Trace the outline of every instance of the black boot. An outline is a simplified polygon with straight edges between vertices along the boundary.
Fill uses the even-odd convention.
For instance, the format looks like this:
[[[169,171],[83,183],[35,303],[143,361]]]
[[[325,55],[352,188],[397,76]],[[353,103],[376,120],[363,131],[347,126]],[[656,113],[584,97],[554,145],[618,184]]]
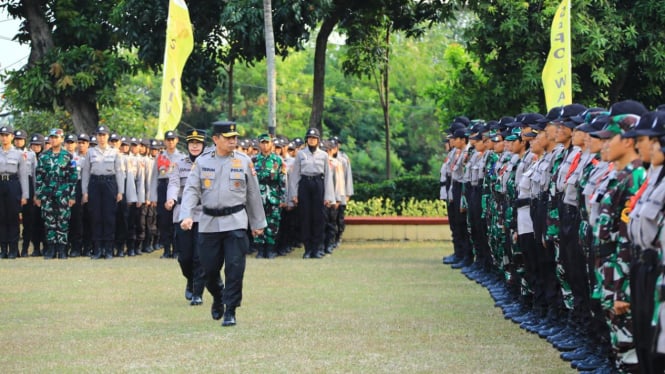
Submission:
[[[67,259],[67,246],[63,244],[60,244],[56,245],[57,254],[57,258],[60,259]]]
[[[120,244],[116,245],[116,257],[124,257],[125,255],[124,250],[124,246],[123,244]]]
[[[45,247],[44,254],[44,259],[54,259],[55,257],[55,251],[56,251],[54,243],[47,243]]]
[[[165,258],[168,259],[172,258],[171,247],[169,244],[165,244],[164,247],[164,251],[160,258],[165,259]]]
[[[8,243],[0,243],[0,259],[4,259],[8,258]]]
[[[136,255],[134,247],[134,241],[131,240],[127,242],[127,254],[129,257],[133,257]]]
[[[9,250],[8,258],[11,259],[15,259],[17,258],[19,254],[18,248],[18,244],[17,242],[13,242],[8,244]]]
[[[22,245],[21,254],[20,252],[20,257],[28,257],[28,252],[29,242],[25,241],[23,241]]]
[[[277,257],[277,253],[274,248],[274,245],[265,244],[265,257],[269,259],[273,259]]]
[[[95,260],[97,259],[101,259],[103,254],[101,244],[95,244],[93,249],[92,252],[91,259]]]
[[[133,246],[135,253],[136,256],[138,256],[142,255],[141,248],[141,244],[142,242],[137,240],[133,242]]]
[[[40,245],[39,242],[33,242],[33,251],[31,255],[33,257],[38,257],[42,256],[42,253],[40,249]]]
[[[113,259],[113,246],[105,245],[102,249],[102,255],[104,258],[108,260]]]
[[[256,248],[256,254],[255,258],[259,259],[266,258],[266,254],[265,250],[266,246],[265,244],[259,244],[255,243],[254,246],[255,250]]]
[[[69,257],[77,257],[81,256],[81,243],[72,243],[72,246]]]

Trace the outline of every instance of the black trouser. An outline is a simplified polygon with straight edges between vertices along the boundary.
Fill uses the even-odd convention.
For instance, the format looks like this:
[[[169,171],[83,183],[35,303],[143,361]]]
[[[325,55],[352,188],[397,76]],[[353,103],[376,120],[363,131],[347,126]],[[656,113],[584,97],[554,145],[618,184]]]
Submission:
[[[115,246],[119,253],[124,252],[124,245],[128,238],[128,233],[129,227],[128,223],[129,215],[127,202],[124,193],[121,201],[117,203],[116,220]]]
[[[486,222],[482,217],[482,197],[481,186],[473,186],[469,185],[470,191],[468,195],[469,207],[468,212],[471,225],[471,237],[476,254],[476,261],[484,266],[489,267],[492,263],[487,231],[488,226]]]
[[[73,251],[81,255],[83,246],[83,209],[81,201],[82,197],[81,182],[82,181],[78,180],[75,187],[75,204],[71,208],[71,215],[70,220],[68,240],[71,245]]]
[[[245,229],[241,229],[224,232],[206,233],[199,233],[199,257],[204,270],[207,289],[215,299],[222,298],[222,303],[229,307],[236,307],[241,305],[243,280],[246,261],[246,254],[249,249],[248,237]],[[224,265],[224,282],[219,274]]]
[[[23,241],[22,244],[22,255],[27,253],[29,245],[32,241],[33,233],[33,219],[35,207],[33,202],[34,196],[34,192],[33,177],[29,175],[29,196],[27,204],[21,207],[23,231],[22,236]]]
[[[168,183],[169,179],[167,178],[158,179],[157,194],[157,225],[159,232],[159,243],[164,246],[164,254],[169,255],[171,254],[171,249],[173,242],[174,235],[173,216],[173,210],[166,210],[165,206]]]
[[[335,241],[338,242],[340,241],[345,230],[345,216],[346,204],[341,204],[338,206],[337,217],[337,228],[336,237]]]
[[[554,242],[543,243],[543,239],[546,231],[547,203],[547,199],[543,194],[537,199],[532,200],[531,209],[530,207],[534,230],[535,248],[534,253],[536,268],[536,272],[538,275],[540,287],[540,292],[534,295],[534,301],[537,306],[543,306],[543,304],[552,309],[558,309],[561,305],[560,287],[556,275],[556,266],[554,248]]]
[[[337,232],[337,221],[338,209],[331,207],[324,207],[325,215],[325,233],[324,244],[326,247],[331,246],[336,242]]]
[[[565,277],[570,286],[573,297],[574,307],[573,312],[579,323],[590,317],[590,291],[588,287],[588,277],[586,265],[586,257],[579,243],[579,230],[581,217],[578,208],[570,205],[561,203],[559,208],[560,226],[560,232],[559,236],[560,244],[560,259],[565,272]]]
[[[322,245],[324,238],[324,193],[323,176],[309,177],[305,176],[301,176],[298,189],[298,202],[300,214],[301,235],[305,248],[306,252],[313,253],[322,249]]]
[[[202,296],[205,283],[205,273],[199,258],[198,251],[198,222],[194,222],[191,229],[186,231],[181,229],[179,224],[175,224],[176,240],[176,245],[179,249],[178,261],[183,275],[192,286],[192,292],[194,296]]]
[[[98,248],[105,248],[110,250],[113,245],[115,232],[117,204],[116,199],[118,191],[115,175],[103,176],[91,175],[88,189],[88,209],[90,213],[92,233],[92,240]]]
[[[522,254],[524,266],[524,277],[533,294],[534,307],[544,310],[546,307],[542,301],[544,292],[542,290],[542,282],[539,278],[537,260],[537,256],[540,249],[536,242],[534,233],[532,232],[518,235],[518,245]],[[540,298],[539,303],[536,303],[537,298],[536,294]]]
[[[655,305],[654,295],[656,288],[656,281],[659,274],[660,264],[657,251],[650,249],[640,251],[640,258],[634,260],[630,272],[631,310],[633,322],[633,337],[636,347],[641,373],[663,373],[665,369],[665,357],[655,351],[655,345],[658,334],[658,328],[651,325]]]
[[[142,223],[141,218],[142,208],[145,206],[137,207],[136,202],[128,204],[128,219],[127,217],[128,226],[127,241],[128,249],[141,249],[136,247],[138,241],[142,241],[144,237],[144,226]]]
[[[0,242],[4,245],[8,243],[18,243],[19,237],[19,214],[21,206],[20,202],[22,195],[21,187],[18,178],[14,176],[7,180],[0,181]]]
[[[467,228],[467,224],[466,213],[460,213],[460,206],[462,194],[462,184],[459,182],[453,182],[452,187],[452,197],[448,209],[449,222],[451,230],[455,256],[459,259],[470,260],[472,259],[472,253],[471,244]]]

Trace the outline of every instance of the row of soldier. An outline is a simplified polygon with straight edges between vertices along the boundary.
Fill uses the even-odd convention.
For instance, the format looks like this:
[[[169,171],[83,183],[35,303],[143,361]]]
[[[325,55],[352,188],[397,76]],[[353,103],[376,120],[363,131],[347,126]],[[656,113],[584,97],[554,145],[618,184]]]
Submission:
[[[448,139],[451,148],[441,168],[441,198],[447,200],[455,252],[442,261],[460,269],[466,276],[487,287],[506,317],[544,338],[562,352],[560,356],[580,371],[664,373],[665,367],[665,309],[660,305],[663,300],[663,209],[665,194],[663,163],[665,147],[665,110],[648,111],[640,102],[626,100],[612,105],[609,110],[572,104],[550,110],[548,114],[527,113],[490,122],[470,121],[461,115],[450,127]]]
[[[0,159],[0,185],[5,191],[0,209],[6,206],[5,229],[0,234],[0,258],[28,257],[30,243],[33,247],[32,256],[58,257],[63,258],[89,255],[96,259],[138,255],[163,248],[162,258],[178,257],[178,246],[174,245],[174,204],[167,208],[167,191],[169,178],[173,175],[178,162],[187,157],[176,148],[179,139],[173,131],[165,132],[164,141],[119,136],[110,132],[108,127],[100,126],[94,135],[67,135],[55,128],[46,138],[40,134],[27,135],[24,131],[5,126],[0,129],[6,160]],[[263,137],[255,140],[245,139],[238,141],[237,150],[249,155],[255,162],[265,195],[274,195],[263,199],[270,202],[279,201],[272,210],[271,229],[252,246],[258,257],[272,258],[288,253],[302,242],[296,205],[288,194],[287,169],[291,170],[298,151],[308,145],[300,138],[290,141],[284,137],[270,138]],[[352,194],[352,177],[349,159],[339,148],[340,140],[336,137],[320,143],[321,150],[326,148],[331,172],[325,171],[326,177],[338,182],[338,196],[332,199],[335,209],[322,209],[328,223],[318,242],[322,245],[317,251],[307,250],[305,257],[310,257],[310,252],[316,252],[316,259],[331,251],[339,243],[344,226],[343,220],[347,193]],[[60,159],[59,163],[71,165],[76,177],[72,186],[63,182],[64,175],[53,180],[39,181],[39,158],[55,143],[62,143],[62,147],[72,158]],[[49,191],[50,195],[41,200],[35,194],[44,184],[56,183],[59,187],[58,195],[68,202],[70,194],[73,202],[67,211],[51,211],[53,206],[39,206],[41,201],[53,198],[56,191]],[[19,215],[23,225],[22,247],[19,251],[18,229]],[[12,156],[6,156],[11,150]]]

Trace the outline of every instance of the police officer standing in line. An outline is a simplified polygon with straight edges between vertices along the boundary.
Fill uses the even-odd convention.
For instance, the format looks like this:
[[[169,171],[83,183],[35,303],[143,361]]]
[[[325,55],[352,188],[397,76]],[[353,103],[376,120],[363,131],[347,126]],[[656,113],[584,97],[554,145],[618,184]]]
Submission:
[[[32,234],[32,221],[31,216],[33,209],[32,198],[33,200],[34,191],[32,188],[33,183],[31,174],[36,160],[35,154],[29,149],[26,146],[27,133],[23,130],[14,130],[14,147],[18,150],[22,152],[27,164],[26,167],[29,174],[30,193],[26,205],[21,207],[23,231],[22,238],[22,246],[20,254],[21,257],[27,257]]]
[[[70,257],[77,257],[83,255],[87,255],[90,253],[84,248],[89,247],[90,235],[89,216],[82,203],[81,172],[82,164],[87,156],[90,137],[84,133],[80,133],[77,138],[77,149],[73,154],[72,160],[75,164],[77,172],[77,180],[75,190],[75,199],[76,203],[71,208],[70,228],[69,237],[69,242],[71,246]]]
[[[157,224],[159,232],[160,244],[165,249],[161,258],[172,258],[175,252],[177,255],[178,248],[172,248],[174,236],[173,219],[173,213],[165,207],[167,189],[170,175],[175,169],[175,163],[184,156],[181,152],[176,149],[178,138],[174,131],[167,131],[164,136],[166,149],[157,155],[153,168],[152,179],[150,183],[150,195],[153,202],[156,202],[157,218]]]
[[[324,226],[324,207],[335,201],[332,175],[330,171],[327,153],[319,149],[320,137],[319,129],[311,128],[306,133],[307,147],[298,152],[293,167],[293,177],[289,181],[290,200],[299,208],[302,239],[306,249],[302,258],[314,258],[318,259],[324,256],[323,248]]]
[[[41,247],[42,249],[45,243],[44,224],[41,214],[41,209],[34,205],[34,197],[35,181],[34,176],[38,157],[45,149],[45,140],[43,135],[39,133],[36,133],[31,136],[30,149],[34,155],[33,161],[28,165],[26,165],[28,168],[30,196],[29,210],[31,210],[29,222],[31,225],[31,234],[30,236],[33,247],[33,251],[31,255],[32,257],[42,256]]]
[[[88,203],[92,224],[92,238],[94,245],[93,259],[99,259],[103,257],[107,259],[112,259],[115,230],[117,203],[122,199],[124,183],[121,161],[118,150],[108,145],[109,129],[105,126],[99,126],[96,131],[98,145],[88,151],[88,156],[85,160],[82,167],[82,180],[83,204]]]
[[[272,151],[273,143],[269,134],[266,133],[259,136],[259,142],[260,152],[253,160],[259,185],[262,202],[267,221],[267,226],[262,235],[255,237],[254,242],[258,253],[256,258],[264,258],[271,259],[277,257],[276,247],[276,240],[279,233],[281,217],[281,211],[286,205],[286,169],[281,157]]]
[[[26,169],[26,163],[22,152],[13,147],[12,142],[14,136],[12,128],[8,126],[0,127],[0,184],[0,258],[7,258],[14,259],[18,257],[19,224],[19,215],[21,206],[27,204],[28,194],[28,173]]]
[[[46,238],[46,246],[44,253],[44,259],[52,259],[56,256],[61,259],[67,259],[66,250],[71,212],[70,208],[75,204],[75,188],[77,180],[76,164],[72,162],[72,155],[62,147],[64,133],[63,129],[52,129],[49,134],[49,141],[52,147],[40,155],[36,171],[35,205],[41,208],[42,215],[45,224]]]
[[[185,298],[190,301],[190,306],[202,305],[202,296],[205,284],[205,274],[199,258],[198,249],[198,225],[203,210],[199,202],[192,211],[193,227],[185,232],[178,224],[180,206],[185,185],[190,172],[195,161],[204,151],[206,131],[193,129],[187,131],[186,138],[188,155],[177,161],[174,172],[170,175],[165,206],[167,210],[173,210],[173,214],[175,226],[175,244],[179,250],[178,261],[183,275],[187,280],[185,292]]]
[[[256,174],[250,158],[235,150],[238,134],[235,122],[214,122],[213,127],[213,140],[216,146],[214,152],[204,154],[196,160],[188,177],[183,196],[180,214],[182,230],[191,230],[194,224],[193,211],[200,201],[204,211],[199,223],[199,255],[206,274],[206,285],[213,298],[211,312],[213,319],[217,320],[223,317],[222,327],[236,325],[235,311],[242,303],[242,287],[247,253],[249,249],[249,241],[247,235],[248,223],[254,237],[261,235],[267,224],[264,213]],[[219,272],[224,265],[226,288]]]

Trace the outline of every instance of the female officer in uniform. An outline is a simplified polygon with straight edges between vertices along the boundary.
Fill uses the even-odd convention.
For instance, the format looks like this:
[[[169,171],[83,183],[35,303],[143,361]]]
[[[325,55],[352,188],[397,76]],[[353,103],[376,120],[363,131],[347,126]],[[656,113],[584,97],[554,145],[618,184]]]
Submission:
[[[20,208],[27,203],[28,195],[28,174],[22,152],[14,148],[12,144],[13,138],[13,129],[7,125],[0,128],[0,184],[0,258],[10,258],[14,259],[18,257],[19,221],[19,216]]]
[[[107,259],[112,259],[115,230],[117,203],[121,200],[124,193],[124,179],[119,151],[108,144],[109,130],[107,126],[99,126],[96,131],[98,146],[89,149],[88,156],[84,161],[82,167],[82,180],[83,204],[87,203],[91,218],[92,238],[94,245],[93,259],[99,259],[103,256]]]

